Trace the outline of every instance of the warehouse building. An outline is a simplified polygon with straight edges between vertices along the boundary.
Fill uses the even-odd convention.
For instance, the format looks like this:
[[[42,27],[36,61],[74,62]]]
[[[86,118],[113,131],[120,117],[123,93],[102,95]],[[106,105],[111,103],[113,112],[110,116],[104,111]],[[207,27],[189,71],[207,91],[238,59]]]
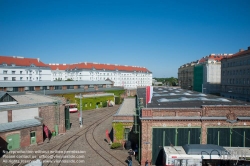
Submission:
[[[1,91],[0,94],[0,141],[2,150],[13,150],[28,146],[35,144],[39,144],[43,143],[44,139],[43,132],[43,125],[47,126],[50,131],[55,131],[56,135],[57,134],[65,133],[65,111],[65,102],[64,98],[58,98],[28,93],[17,95],[11,95],[8,93]]]
[[[136,111],[136,116],[139,122],[137,128],[136,121],[133,127],[135,133],[139,133],[140,159],[142,165],[147,161],[151,162],[154,165],[161,165],[163,160],[163,146],[182,146],[186,144],[214,144],[219,146],[234,147],[250,147],[250,106],[247,102],[224,98],[183,89],[167,87],[158,87],[153,89],[153,96],[150,103],[146,103],[146,88],[137,88]]]

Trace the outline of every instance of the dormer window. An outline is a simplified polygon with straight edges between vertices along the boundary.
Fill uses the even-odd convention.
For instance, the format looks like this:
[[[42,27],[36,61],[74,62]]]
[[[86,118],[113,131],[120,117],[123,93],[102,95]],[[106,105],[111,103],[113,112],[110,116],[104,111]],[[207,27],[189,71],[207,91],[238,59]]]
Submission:
[[[35,67],[35,65],[33,64],[31,64],[30,67]]]
[[[13,67],[17,65],[13,64],[10,66],[14,66]]]

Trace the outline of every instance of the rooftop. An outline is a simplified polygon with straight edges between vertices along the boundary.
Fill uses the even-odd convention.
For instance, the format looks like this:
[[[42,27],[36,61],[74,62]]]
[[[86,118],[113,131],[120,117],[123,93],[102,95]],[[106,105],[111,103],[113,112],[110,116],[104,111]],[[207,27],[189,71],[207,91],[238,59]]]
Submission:
[[[36,86],[54,86],[71,85],[89,85],[93,84],[97,85],[108,84],[113,84],[109,81],[89,81],[85,80],[87,81],[14,81],[6,82],[8,81],[1,82],[1,87],[19,87]]]
[[[135,98],[125,98],[122,104],[115,115],[113,116],[121,116],[119,115],[123,116],[126,115],[124,116],[128,115],[126,116],[132,116],[136,113],[134,112],[135,110]]]
[[[6,110],[20,108],[18,109],[25,107],[36,107],[46,105],[54,105],[57,103],[65,103],[64,98],[58,97],[54,97],[46,95],[41,95],[30,93],[24,93],[26,94],[10,95],[18,102],[16,103],[12,103],[2,102],[2,105],[0,102],[0,111],[2,111]]]
[[[147,104],[147,108],[201,108],[202,106],[209,105],[219,106],[238,105],[246,105],[250,106],[249,102],[240,101],[232,99],[224,98],[220,96],[217,96],[208,94],[204,94],[199,92],[187,90],[182,89],[178,87],[154,87],[153,90],[153,96],[150,103]],[[139,98],[143,98],[144,109],[145,108],[146,108],[145,100],[146,96],[146,88],[138,88],[137,90],[137,94]]]
[[[41,125],[41,122],[39,120],[35,119],[30,119],[26,120],[19,121],[4,123],[0,124],[0,132],[3,132],[15,130],[25,128],[36,126],[37,126]]]

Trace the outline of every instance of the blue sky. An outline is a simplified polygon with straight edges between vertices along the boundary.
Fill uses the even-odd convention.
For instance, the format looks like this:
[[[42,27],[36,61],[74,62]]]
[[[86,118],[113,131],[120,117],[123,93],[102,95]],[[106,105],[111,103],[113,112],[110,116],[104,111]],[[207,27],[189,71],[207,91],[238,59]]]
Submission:
[[[250,0],[155,0],[150,1],[146,0],[142,1],[118,0],[113,1],[93,0],[48,0],[0,0],[0,55],[40,58],[45,63],[61,63],[94,62],[127,65],[147,67],[153,73],[153,77],[177,77],[178,69],[182,64],[200,59],[202,57],[214,53],[235,53],[241,48],[246,49],[250,44]]]

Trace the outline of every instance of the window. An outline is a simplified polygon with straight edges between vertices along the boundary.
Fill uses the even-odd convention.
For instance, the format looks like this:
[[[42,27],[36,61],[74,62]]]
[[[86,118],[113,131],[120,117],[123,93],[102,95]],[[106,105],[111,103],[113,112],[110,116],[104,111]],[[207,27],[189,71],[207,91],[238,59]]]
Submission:
[[[5,70],[4,69],[3,74],[7,74],[7,70]]]
[[[7,81],[8,79],[8,77],[4,77],[4,81]]]
[[[12,77],[12,81],[16,81],[16,77]]]
[[[23,71],[20,71],[20,73],[21,75]]]
[[[124,131],[124,140],[128,140],[129,136],[130,129],[129,128],[125,128]]]
[[[20,80],[23,80],[23,77],[20,77]]]
[[[12,74],[15,74],[15,71],[12,71]]]

